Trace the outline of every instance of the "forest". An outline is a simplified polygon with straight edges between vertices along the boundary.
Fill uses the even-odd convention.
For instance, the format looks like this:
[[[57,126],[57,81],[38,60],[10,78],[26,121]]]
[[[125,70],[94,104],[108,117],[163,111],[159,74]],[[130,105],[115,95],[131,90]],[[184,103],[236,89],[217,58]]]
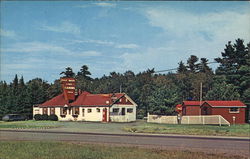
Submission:
[[[249,111],[250,101],[250,41],[246,44],[243,39],[236,39],[233,43],[230,41],[226,44],[224,49],[221,53],[221,57],[216,58],[211,62],[206,58],[193,55],[187,57],[187,61],[179,61],[177,69],[170,72],[158,73],[152,68],[136,74],[130,70],[123,73],[114,72],[99,78],[92,78],[88,66],[84,65],[80,68],[78,72],[74,72],[69,66],[61,72],[61,76],[75,77],[77,80],[76,88],[93,93],[116,93],[121,91],[128,94],[138,105],[137,118],[144,118],[148,113],[171,115],[175,115],[175,105],[182,103],[183,100],[200,100],[200,87],[202,82],[202,100],[240,100],[246,104],[248,110],[246,114],[247,120],[250,119]],[[33,105],[42,103],[54,97],[62,92],[59,79],[55,79],[54,83],[50,83],[38,77],[27,82],[24,82],[24,77],[18,78],[18,75],[13,75],[14,79],[9,84],[4,81],[0,81],[0,119],[4,114],[13,113],[23,114],[32,118],[32,109]],[[218,62],[218,66],[215,70],[211,70],[210,63]]]

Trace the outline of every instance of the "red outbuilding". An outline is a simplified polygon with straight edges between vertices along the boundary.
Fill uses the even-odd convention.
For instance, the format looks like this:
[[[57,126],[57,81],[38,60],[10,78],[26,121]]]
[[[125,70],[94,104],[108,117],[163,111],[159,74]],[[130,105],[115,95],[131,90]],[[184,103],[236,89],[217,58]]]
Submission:
[[[240,101],[205,101],[201,106],[201,115],[220,115],[232,124],[241,124],[245,123],[245,113],[246,105]],[[199,115],[198,113],[197,115]]]
[[[201,113],[200,107],[203,102],[202,100],[202,102],[198,101],[183,101],[182,106],[182,115],[200,115]]]

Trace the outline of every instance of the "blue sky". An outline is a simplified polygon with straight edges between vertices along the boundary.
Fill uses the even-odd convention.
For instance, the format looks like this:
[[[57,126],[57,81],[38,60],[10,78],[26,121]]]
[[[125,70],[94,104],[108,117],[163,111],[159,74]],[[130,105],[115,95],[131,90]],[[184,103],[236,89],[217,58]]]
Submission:
[[[73,2],[65,1],[54,2],[52,1],[20,2],[1,1],[1,62],[0,79],[9,82],[13,80],[15,73],[19,76],[24,76],[25,81],[38,77],[50,82],[52,82],[60,77],[59,73],[64,71],[65,67],[69,66],[73,68],[74,72],[79,72],[81,65],[88,65],[93,77],[101,77],[108,74],[113,71],[123,73],[127,70],[131,70],[137,73],[153,67],[156,71],[166,69],[175,68],[181,60],[185,62],[191,54],[197,55],[199,58],[204,57],[212,61],[214,57],[219,57],[225,46],[228,41],[233,41],[238,38],[243,38],[246,43],[250,41],[250,2],[197,2],[193,1],[187,2],[162,1],[154,2],[131,2],[125,1],[119,2],[71,1]]]

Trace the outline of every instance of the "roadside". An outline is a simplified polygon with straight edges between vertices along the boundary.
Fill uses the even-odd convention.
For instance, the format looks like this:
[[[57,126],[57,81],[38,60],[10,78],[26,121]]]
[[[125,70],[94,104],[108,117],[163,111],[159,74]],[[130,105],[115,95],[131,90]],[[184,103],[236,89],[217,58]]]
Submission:
[[[10,159],[15,158],[21,159],[32,158],[43,159],[41,158],[60,159],[62,158],[67,159],[76,159],[80,158],[97,159],[139,159],[137,158],[150,159],[154,158],[161,159],[180,159],[178,158],[187,159],[198,159],[202,158],[211,159],[233,159],[235,158],[240,159],[244,159],[247,157],[239,156],[230,156],[223,154],[213,154],[201,152],[197,152],[177,150],[150,149],[146,148],[142,148],[134,146],[133,147],[121,146],[116,146],[104,144],[89,144],[78,142],[56,142],[20,141],[0,141],[0,158]]]
[[[89,122],[69,122],[47,121],[35,121],[29,120],[31,121],[7,122],[0,122],[0,130],[10,130],[14,129],[14,130],[18,129],[27,130],[39,130],[61,132],[75,132],[98,133],[123,134],[146,134],[151,135],[149,134],[158,135],[175,135],[194,136],[198,136],[203,137],[207,136],[212,137],[249,137],[250,124],[239,125],[225,126],[203,125],[177,125],[165,124],[147,123],[141,119],[136,122],[128,123],[111,123]]]

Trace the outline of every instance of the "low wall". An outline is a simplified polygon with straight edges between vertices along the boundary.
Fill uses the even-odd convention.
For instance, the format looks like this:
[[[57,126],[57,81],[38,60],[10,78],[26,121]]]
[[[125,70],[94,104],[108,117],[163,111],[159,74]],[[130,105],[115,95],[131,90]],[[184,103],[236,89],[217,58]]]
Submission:
[[[180,124],[201,124],[206,125],[204,124],[213,125],[229,125],[230,127],[230,123],[220,115],[205,115],[201,116],[182,116],[180,119]],[[170,116],[156,115],[152,115],[148,114],[147,122],[154,123],[159,123],[174,124],[178,124],[178,117],[176,116]]]

